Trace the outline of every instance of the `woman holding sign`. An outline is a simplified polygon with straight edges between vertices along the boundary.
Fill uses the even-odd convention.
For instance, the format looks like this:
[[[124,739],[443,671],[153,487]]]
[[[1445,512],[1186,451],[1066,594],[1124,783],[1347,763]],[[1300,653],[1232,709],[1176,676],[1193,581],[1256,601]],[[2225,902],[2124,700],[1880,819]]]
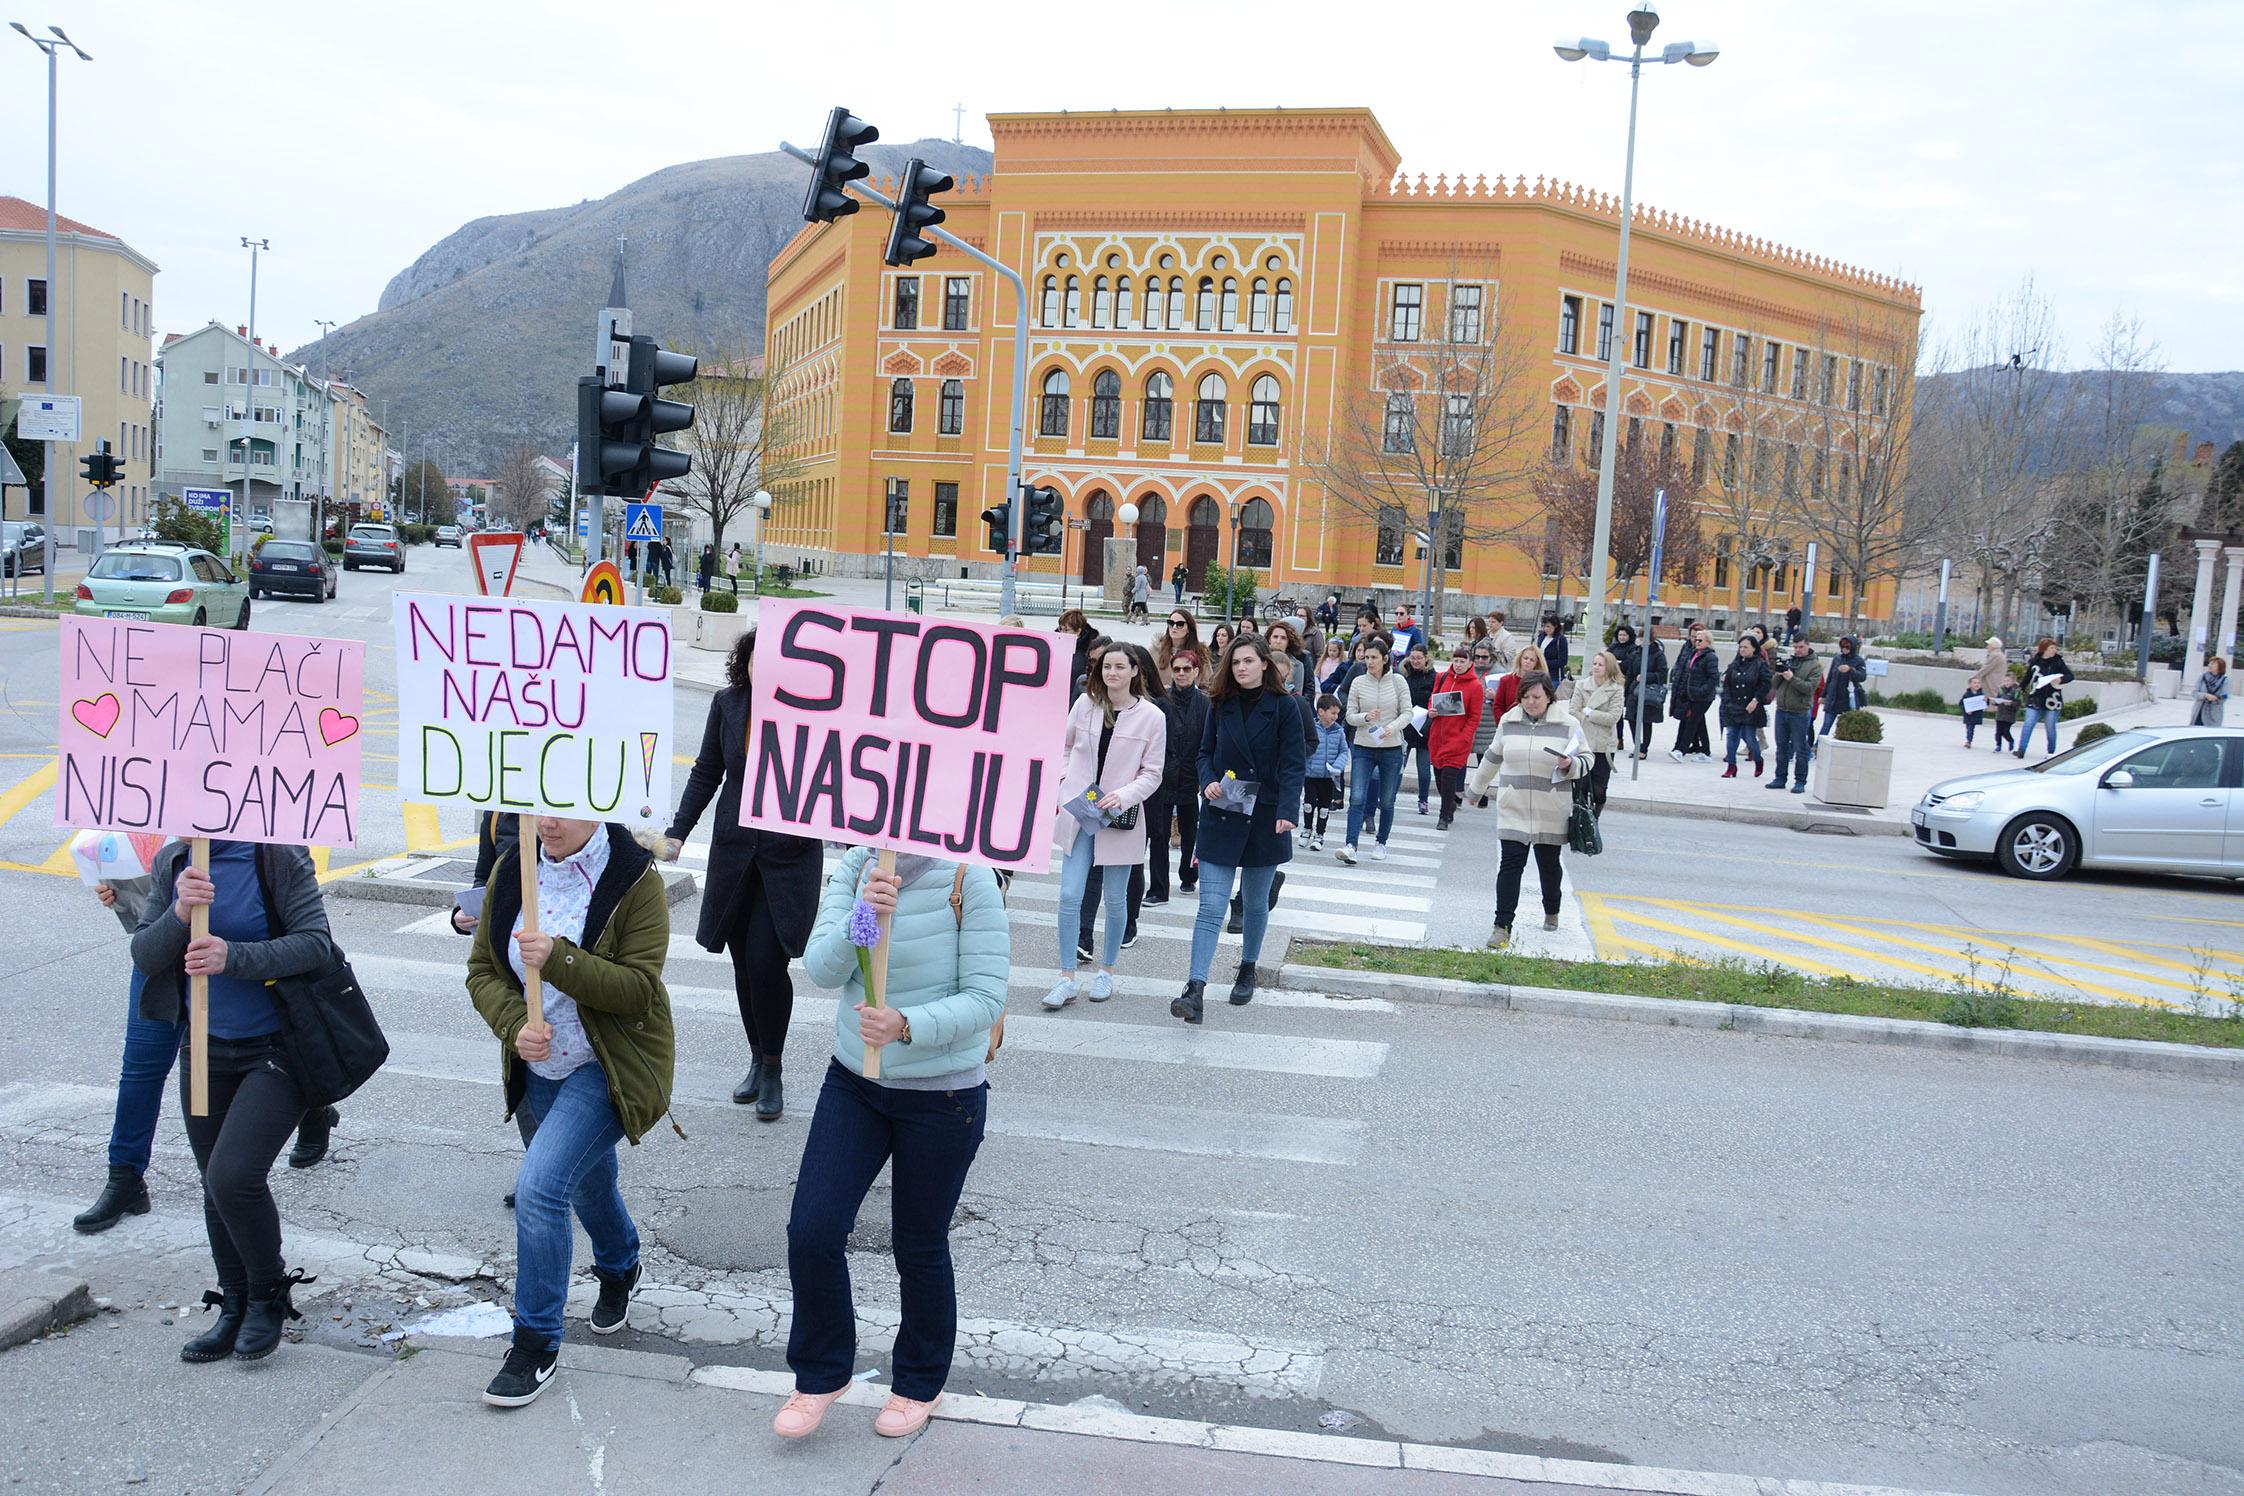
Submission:
[[[817,913],[823,849],[817,840],[744,827],[740,819],[740,799],[746,776],[755,629],[741,634],[727,660],[728,685],[711,700],[704,739],[667,834],[669,857],[674,860],[714,795],[718,804],[696,942],[709,952],[730,952],[739,1010],[750,1048],[751,1067],[731,1096],[735,1104],[753,1104],[758,1121],[775,1121],[783,1114],[782,1056],[794,1001],[789,963],[804,951]]]
[[[1260,638],[1244,634],[1232,643],[1210,692],[1212,702],[1200,748],[1198,777],[1204,801],[1199,831],[1200,901],[1193,936],[1189,979],[1170,1013],[1190,1024],[1201,1023],[1205,982],[1235,882],[1242,896],[1242,957],[1229,1000],[1239,1006],[1252,1000],[1276,870],[1290,859],[1308,751],[1297,704],[1276,676],[1267,647]]]
[[[1113,996],[1113,973],[1127,921],[1129,875],[1146,857],[1147,833],[1138,807],[1159,789],[1165,760],[1166,718],[1149,697],[1155,691],[1139,662],[1144,652],[1111,647],[1100,653],[1083,695],[1071,707],[1065,732],[1056,843],[1061,855],[1059,910],[1060,978],[1042,1000],[1047,1011],[1063,1008],[1081,993],[1100,1003]],[[1101,880],[1105,918],[1100,934],[1102,958],[1085,990],[1076,981],[1080,955],[1077,944],[1087,883],[1093,866],[1122,870]]]

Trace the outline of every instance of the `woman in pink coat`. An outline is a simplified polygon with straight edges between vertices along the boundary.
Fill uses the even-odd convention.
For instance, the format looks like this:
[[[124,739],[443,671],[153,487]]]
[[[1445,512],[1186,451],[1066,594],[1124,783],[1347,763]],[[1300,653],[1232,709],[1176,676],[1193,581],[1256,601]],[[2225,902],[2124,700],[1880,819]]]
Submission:
[[[1083,695],[1071,707],[1063,745],[1065,757],[1055,840],[1062,859],[1058,920],[1060,979],[1042,1001],[1047,1010],[1061,1009],[1081,994],[1098,1003],[1113,996],[1113,974],[1125,925],[1129,870],[1146,860],[1147,834],[1137,807],[1160,788],[1165,760],[1167,719],[1149,697],[1151,689],[1130,651],[1111,647],[1099,654]],[[1078,942],[1085,889],[1093,866],[1120,870],[1101,879],[1105,917],[1100,931],[1102,960],[1087,984],[1077,984]],[[1095,807],[1109,821],[1118,817],[1130,824],[1095,830],[1069,806],[1071,802]]]

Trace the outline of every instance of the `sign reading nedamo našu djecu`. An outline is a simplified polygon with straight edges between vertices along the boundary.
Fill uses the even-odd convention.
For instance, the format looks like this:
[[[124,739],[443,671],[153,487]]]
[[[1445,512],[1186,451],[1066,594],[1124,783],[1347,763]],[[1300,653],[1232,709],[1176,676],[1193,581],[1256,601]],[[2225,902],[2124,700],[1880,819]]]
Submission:
[[[356,799],[361,779],[363,644],[123,620],[65,616],[61,621],[56,825],[177,837],[348,847],[356,842]]]
[[[759,618],[741,823],[750,827],[1011,869],[1040,872],[1049,864],[1073,655],[1062,636],[912,615],[765,600]]]
[[[398,688],[398,784],[403,799],[458,802],[494,811],[641,824],[668,818],[670,802],[673,638],[662,610],[555,601],[406,594],[393,599]]]

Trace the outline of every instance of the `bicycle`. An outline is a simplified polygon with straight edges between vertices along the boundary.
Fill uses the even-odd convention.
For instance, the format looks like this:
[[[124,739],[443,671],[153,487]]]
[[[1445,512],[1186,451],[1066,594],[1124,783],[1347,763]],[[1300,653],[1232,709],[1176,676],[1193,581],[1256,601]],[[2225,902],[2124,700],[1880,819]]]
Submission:
[[[1294,599],[1279,594],[1264,601],[1260,604],[1259,612],[1266,622],[1274,622],[1282,618],[1290,618],[1297,609]]]

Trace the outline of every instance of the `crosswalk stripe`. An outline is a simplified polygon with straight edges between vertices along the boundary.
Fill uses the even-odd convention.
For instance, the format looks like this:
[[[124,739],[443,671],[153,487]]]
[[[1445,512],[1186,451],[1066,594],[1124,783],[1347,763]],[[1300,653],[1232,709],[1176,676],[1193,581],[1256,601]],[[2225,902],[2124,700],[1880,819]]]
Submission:
[[[1286,893],[1281,895],[1278,907],[1269,912],[1269,924],[1274,928],[1299,929],[1385,941],[1414,941],[1424,938],[1425,922],[1368,916],[1358,916],[1289,907],[1287,900],[1292,892],[1290,880]],[[1141,935],[1156,928],[1175,929],[1189,939],[1189,924],[1196,914],[1197,902],[1189,906],[1160,906],[1142,911],[1140,921]],[[1010,897],[1016,907],[1023,901],[1052,905],[1056,915],[1059,890],[1055,884],[1015,881]],[[1183,920],[1181,927],[1169,922]]]

